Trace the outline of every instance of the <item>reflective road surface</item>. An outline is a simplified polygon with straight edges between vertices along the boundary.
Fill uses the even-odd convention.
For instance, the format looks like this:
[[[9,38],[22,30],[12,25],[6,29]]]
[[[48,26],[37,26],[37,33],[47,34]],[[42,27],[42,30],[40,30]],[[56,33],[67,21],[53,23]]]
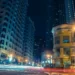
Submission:
[[[48,74],[41,72],[24,72],[12,71],[0,71],[0,75],[48,75]]]
[[[50,75],[48,74],[41,70],[44,68],[40,67],[35,67],[29,66],[25,66],[11,65],[0,65],[0,75]]]

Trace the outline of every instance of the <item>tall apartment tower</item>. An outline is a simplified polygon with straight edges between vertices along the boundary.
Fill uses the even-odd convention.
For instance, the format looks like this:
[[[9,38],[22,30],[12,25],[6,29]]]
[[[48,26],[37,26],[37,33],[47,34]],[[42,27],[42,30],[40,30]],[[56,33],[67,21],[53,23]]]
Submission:
[[[19,61],[21,61],[25,59],[21,57],[24,57],[23,43],[24,35],[23,37],[24,33],[25,22],[26,14],[27,10],[28,0],[14,0],[16,1],[10,0],[0,0],[0,57],[3,58],[1,59],[6,58],[10,56],[13,56],[13,58],[18,58]]]
[[[26,19],[26,23],[24,33],[24,45],[25,57],[28,61],[32,62],[33,61],[33,57],[34,45],[34,35],[35,29],[34,24],[30,17],[27,17]]]
[[[66,18],[66,22],[69,23],[73,22],[75,19],[75,1],[73,0],[65,0],[65,6]]]

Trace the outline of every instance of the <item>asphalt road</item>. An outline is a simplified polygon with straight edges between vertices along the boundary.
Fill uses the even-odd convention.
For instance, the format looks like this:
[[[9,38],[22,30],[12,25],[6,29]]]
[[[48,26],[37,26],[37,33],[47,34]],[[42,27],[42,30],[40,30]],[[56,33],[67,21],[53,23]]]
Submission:
[[[40,72],[24,72],[12,71],[0,71],[0,75],[48,75],[46,73]]]

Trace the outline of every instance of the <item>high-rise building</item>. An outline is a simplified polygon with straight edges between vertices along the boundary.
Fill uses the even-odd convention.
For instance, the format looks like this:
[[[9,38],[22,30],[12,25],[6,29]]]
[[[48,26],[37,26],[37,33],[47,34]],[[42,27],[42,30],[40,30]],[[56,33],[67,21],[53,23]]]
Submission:
[[[47,8],[48,12],[47,22],[46,35],[46,47],[50,47],[51,44],[49,44],[53,41],[51,41],[52,35],[50,29],[51,31],[52,27],[60,25],[60,24],[69,23],[73,21],[75,17],[75,1],[73,0],[48,0],[48,5],[47,3],[48,7],[47,6],[48,10]]]
[[[66,18],[66,22],[68,23],[72,23],[70,22],[74,21],[75,17],[75,1],[73,0],[65,0],[65,8],[66,16],[65,14]]]
[[[10,0],[0,0],[0,58],[4,59],[11,56],[14,58],[17,58],[19,62],[20,61],[24,61],[24,58],[21,57],[24,57],[23,42],[24,37],[23,39],[24,35],[23,37],[24,34],[25,21],[26,15],[27,10],[28,0],[14,0],[16,1]]]
[[[34,45],[34,34],[35,30],[34,23],[31,19],[32,18],[28,17],[26,19],[26,23],[24,33],[24,49],[25,53],[24,51],[25,57],[26,59],[31,62],[33,61],[33,57]]]

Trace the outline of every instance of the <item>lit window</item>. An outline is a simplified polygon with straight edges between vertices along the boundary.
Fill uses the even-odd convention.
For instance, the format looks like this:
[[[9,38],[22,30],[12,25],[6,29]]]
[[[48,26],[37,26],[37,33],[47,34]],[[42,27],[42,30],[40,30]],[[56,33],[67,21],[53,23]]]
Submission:
[[[70,41],[69,36],[63,36],[63,43],[69,43]]]

